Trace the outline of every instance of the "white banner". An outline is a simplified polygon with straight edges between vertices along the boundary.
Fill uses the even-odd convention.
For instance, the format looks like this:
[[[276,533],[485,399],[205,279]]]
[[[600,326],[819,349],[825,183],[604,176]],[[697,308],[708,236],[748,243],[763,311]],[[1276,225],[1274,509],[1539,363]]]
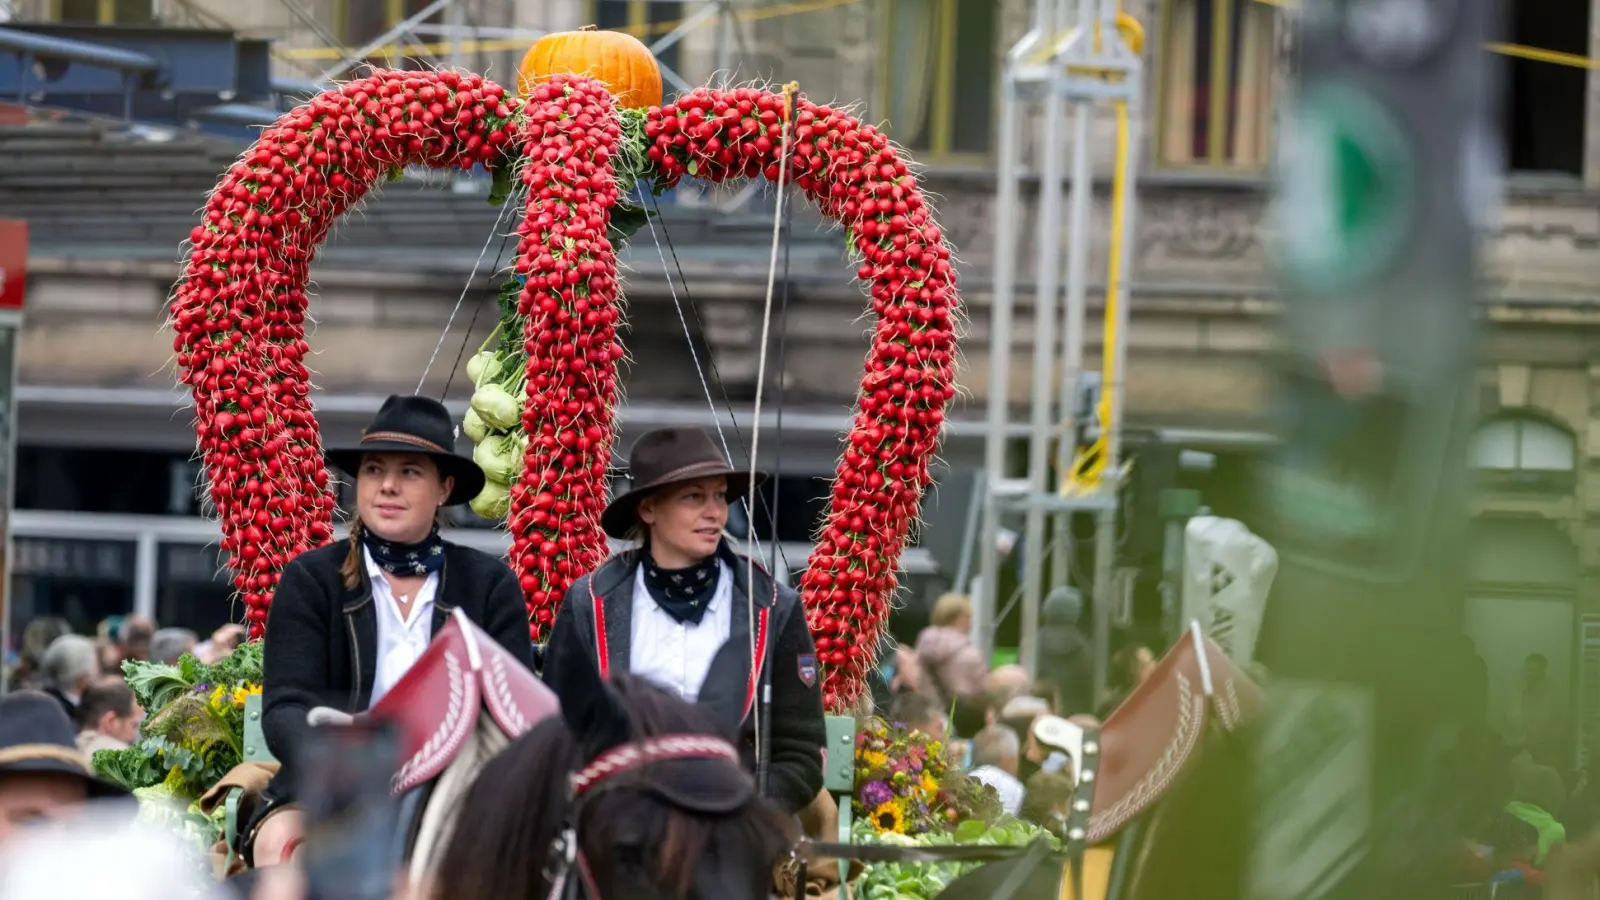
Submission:
[[[1267,600],[1279,564],[1275,549],[1237,520],[1214,517],[1196,517],[1187,522],[1182,596],[1182,622],[1198,621],[1203,631],[1242,667],[1252,660]]]

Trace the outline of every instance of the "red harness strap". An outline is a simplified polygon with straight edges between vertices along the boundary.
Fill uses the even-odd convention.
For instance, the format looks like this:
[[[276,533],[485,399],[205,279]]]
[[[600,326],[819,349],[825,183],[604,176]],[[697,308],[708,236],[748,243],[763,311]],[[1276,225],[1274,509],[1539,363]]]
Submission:
[[[574,796],[581,797],[608,778],[658,762],[685,759],[720,759],[735,765],[739,765],[739,755],[736,749],[726,741],[709,735],[691,734],[670,734],[618,746],[603,753],[582,769],[571,776]]]
[[[764,607],[759,610],[756,626],[756,638],[750,676],[747,682],[747,693],[743,714],[748,718],[755,703],[760,672],[767,655],[766,650],[768,638],[769,608]]]
[[[591,598],[595,632],[595,646],[599,671],[603,680],[609,678],[609,660],[606,630],[606,621],[603,601],[596,593],[593,586],[593,573],[589,580],[589,590]]]
[[[769,623],[771,607],[763,607],[758,612],[756,626],[756,637],[750,675],[747,681],[747,692],[744,710],[745,717],[749,715],[755,704],[760,673],[767,656],[767,645],[769,638]],[[591,602],[595,633],[594,641],[597,662],[602,679],[609,679],[609,658],[606,621],[603,599],[594,590],[594,576],[590,575],[588,584]],[[777,588],[775,579],[773,585],[774,604],[776,600]]]

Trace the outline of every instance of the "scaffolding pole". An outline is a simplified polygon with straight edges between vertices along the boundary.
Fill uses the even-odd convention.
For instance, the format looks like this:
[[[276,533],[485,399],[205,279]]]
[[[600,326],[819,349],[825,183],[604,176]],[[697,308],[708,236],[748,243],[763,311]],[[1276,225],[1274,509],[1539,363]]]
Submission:
[[[1107,101],[1126,105],[1130,130],[1118,163],[1129,189],[1114,243],[1126,249],[1132,236],[1142,65],[1118,31],[1116,0],[1040,0],[1034,4],[1032,28],[1007,55],[1003,85],[998,169],[995,282],[990,327],[989,433],[986,448],[987,487],[980,543],[980,575],[974,588],[978,638],[985,651],[992,650],[996,618],[1006,607],[998,595],[1000,557],[997,542],[1005,518],[1020,514],[1024,522],[1018,589],[1023,601],[1019,660],[1038,675],[1040,616],[1045,587],[1068,585],[1073,557],[1069,523],[1072,513],[1093,512],[1097,518],[1094,593],[1094,636],[1097,694],[1103,689],[1112,619],[1125,358],[1129,253],[1124,249],[1115,265],[1124,298],[1108,313],[1101,388],[1106,394],[1108,413],[1100,424],[1105,440],[1100,477],[1089,484],[1075,484],[1070,473],[1079,449],[1078,400],[1085,390],[1084,356],[1093,179],[1090,127],[1094,105]],[[1011,478],[1005,436],[1012,428],[1010,385],[1016,284],[1022,123],[1039,107],[1044,115],[1035,117],[1043,150],[1039,186],[1036,275],[1033,287],[1034,334],[1026,479]],[[1070,110],[1073,159],[1067,173],[1059,149]],[[1068,245],[1061,253],[1064,188],[1067,198]],[[1054,534],[1046,553],[1046,519],[1052,522]],[[1062,341],[1056,342],[1056,316],[1062,315]],[[1067,287],[1063,311],[1060,288],[1063,268]]]

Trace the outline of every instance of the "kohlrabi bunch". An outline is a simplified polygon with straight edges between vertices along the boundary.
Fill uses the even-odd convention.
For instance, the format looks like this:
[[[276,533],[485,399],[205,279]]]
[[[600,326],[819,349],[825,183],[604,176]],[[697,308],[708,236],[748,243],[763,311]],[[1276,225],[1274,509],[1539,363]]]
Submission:
[[[485,488],[469,504],[474,513],[487,519],[502,519],[508,514],[511,488],[519,476],[526,453],[527,439],[522,420],[522,400],[525,388],[526,358],[521,346],[523,324],[516,308],[516,298],[522,282],[520,276],[507,282],[500,291],[500,322],[485,344],[467,363],[466,371],[475,388],[461,428],[475,444],[473,459],[486,474]]]

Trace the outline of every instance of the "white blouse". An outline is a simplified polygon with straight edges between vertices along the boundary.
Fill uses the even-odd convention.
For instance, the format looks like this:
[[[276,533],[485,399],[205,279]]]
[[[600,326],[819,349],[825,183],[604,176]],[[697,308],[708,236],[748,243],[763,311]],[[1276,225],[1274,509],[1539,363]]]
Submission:
[[[412,601],[409,617],[403,617],[388,579],[364,547],[363,554],[371,584],[376,614],[377,656],[371,703],[375,704],[388,693],[425,652],[431,639],[432,616],[439,579],[438,573],[430,573]]]
[[[685,701],[696,702],[714,656],[730,637],[733,577],[727,564],[719,559],[718,583],[699,624],[680,623],[660,608],[650,595],[644,581],[644,566],[638,566],[634,588],[629,672],[677,693]]]

